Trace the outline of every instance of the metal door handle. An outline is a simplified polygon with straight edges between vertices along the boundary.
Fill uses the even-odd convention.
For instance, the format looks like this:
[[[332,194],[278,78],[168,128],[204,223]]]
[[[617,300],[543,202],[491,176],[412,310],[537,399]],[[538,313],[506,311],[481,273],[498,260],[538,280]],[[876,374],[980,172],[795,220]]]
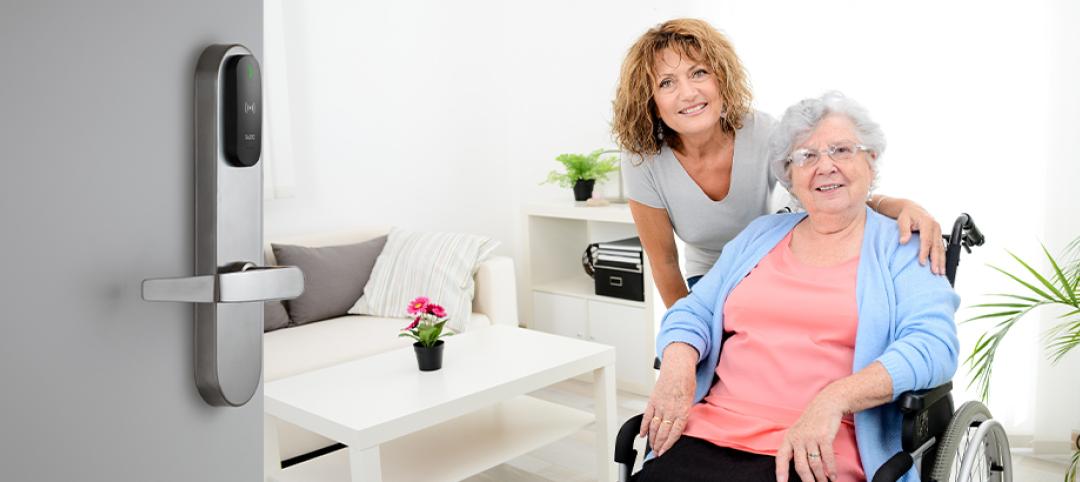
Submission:
[[[190,302],[195,303],[238,303],[280,300],[296,298],[303,292],[304,284],[303,274],[299,268],[292,266],[259,267],[249,262],[233,263],[223,268],[217,274],[189,277],[153,279],[144,280],[142,284],[142,298],[146,301]]]

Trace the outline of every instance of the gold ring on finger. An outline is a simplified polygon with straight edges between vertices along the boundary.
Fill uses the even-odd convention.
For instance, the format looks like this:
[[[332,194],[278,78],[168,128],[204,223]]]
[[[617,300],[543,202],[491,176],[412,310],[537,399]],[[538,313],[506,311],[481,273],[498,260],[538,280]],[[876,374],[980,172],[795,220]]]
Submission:
[[[652,419],[653,422],[657,422],[661,420],[661,417],[657,416],[654,416]]]
[[[671,420],[664,420],[660,423],[664,424],[662,423],[673,423],[673,421]]]

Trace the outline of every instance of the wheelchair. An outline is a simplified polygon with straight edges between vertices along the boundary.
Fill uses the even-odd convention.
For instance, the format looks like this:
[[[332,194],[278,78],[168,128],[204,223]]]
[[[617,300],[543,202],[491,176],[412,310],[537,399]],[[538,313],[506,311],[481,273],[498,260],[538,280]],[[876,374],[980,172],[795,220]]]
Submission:
[[[933,388],[902,393],[896,402],[903,417],[902,428],[902,451],[889,458],[872,477],[872,482],[896,482],[914,465],[923,482],[966,482],[973,481],[1012,482],[1011,458],[1007,436],[1001,424],[994,419],[985,405],[977,401],[968,401],[956,411],[951,395],[952,381]],[[961,248],[971,252],[971,247],[983,245],[985,239],[968,214],[961,214],[954,223],[951,234],[943,237],[947,241],[946,262],[946,275],[951,285],[955,285],[955,279]],[[628,419],[620,428],[615,445],[615,456],[620,482],[629,482],[637,454],[633,446],[643,419],[643,413]],[[651,450],[646,442],[643,458]],[[655,359],[654,368],[659,369],[659,359]]]

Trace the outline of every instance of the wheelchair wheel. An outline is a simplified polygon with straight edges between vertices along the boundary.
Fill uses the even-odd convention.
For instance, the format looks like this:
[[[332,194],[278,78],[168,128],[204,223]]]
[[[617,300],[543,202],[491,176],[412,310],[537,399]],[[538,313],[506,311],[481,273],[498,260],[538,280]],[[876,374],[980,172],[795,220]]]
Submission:
[[[1007,438],[1004,430],[998,422],[993,419],[988,409],[981,402],[971,401],[964,404],[954,415],[940,443],[937,456],[931,475],[931,480],[939,482],[967,482],[971,481],[1012,482],[1011,457]]]

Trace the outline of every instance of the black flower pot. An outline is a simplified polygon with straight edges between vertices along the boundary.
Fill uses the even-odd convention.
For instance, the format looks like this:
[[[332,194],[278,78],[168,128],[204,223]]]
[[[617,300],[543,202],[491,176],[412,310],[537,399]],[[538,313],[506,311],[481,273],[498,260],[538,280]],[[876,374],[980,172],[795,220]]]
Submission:
[[[444,341],[438,339],[432,347],[425,347],[419,341],[413,344],[419,368],[422,371],[432,371],[440,369],[442,365],[442,360]]]
[[[589,180],[577,180],[573,188],[575,199],[577,201],[586,201],[592,197],[595,182],[594,178]]]

